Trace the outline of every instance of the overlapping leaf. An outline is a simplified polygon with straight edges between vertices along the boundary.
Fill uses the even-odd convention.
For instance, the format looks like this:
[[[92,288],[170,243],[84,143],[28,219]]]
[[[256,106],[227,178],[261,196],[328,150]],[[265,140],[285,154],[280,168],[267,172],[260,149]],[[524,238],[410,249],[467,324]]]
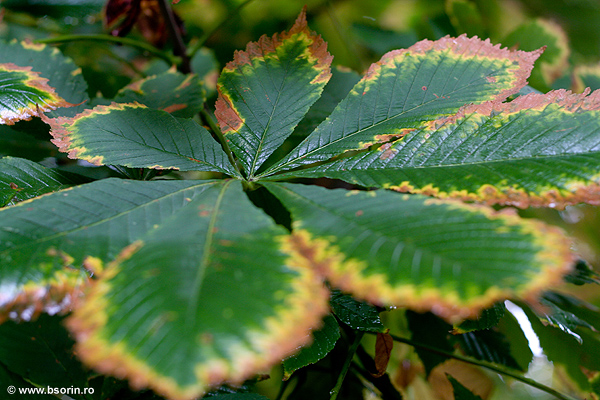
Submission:
[[[287,236],[286,230],[276,224],[244,196],[240,181],[223,181],[211,184],[201,193],[146,235],[128,247],[102,272],[81,306],[77,308],[67,323],[78,339],[77,353],[87,363],[102,372],[127,377],[134,387],[150,387],[171,399],[190,399],[223,382],[237,383],[276,363],[310,340],[310,329],[318,327],[323,317],[328,311],[328,292],[314,272],[290,266],[287,255],[280,250],[282,238]]]
[[[519,51],[512,52],[493,45],[488,41],[461,36],[457,38],[447,37],[433,42],[424,40],[405,50],[398,50],[387,53],[380,61],[372,65],[366,74],[332,113],[314,132],[285,158],[270,169],[269,173],[329,159],[351,150],[365,149],[374,144],[386,142],[394,138],[398,138],[430,121],[453,114],[466,104],[490,101],[502,101],[512,94],[516,93],[526,84],[526,80],[540,51],[528,53]]]
[[[502,44],[510,48],[516,47],[522,50],[529,51],[537,49],[544,46],[545,50],[538,60],[529,80],[530,84],[540,90],[548,91],[555,80],[565,74],[569,65],[568,61],[570,52],[567,36],[561,26],[552,21],[538,18],[527,22],[521,25],[502,40]]]
[[[337,341],[340,337],[340,328],[336,320],[332,315],[328,315],[324,320],[323,328],[312,332],[313,338],[313,342],[310,346],[302,348],[298,353],[288,358],[283,361],[284,379],[289,379],[293,372],[311,364],[313,364],[324,358],[334,347]]]
[[[294,232],[285,246],[297,264],[316,269],[336,287],[376,304],[403,306],[418,310],[430,310],[449,320],[456,320],[475,315],[498,300],[514,296],[533,299],[546,287],[560,283],[562,275],[570,269],[573,261],[568,244],[560,230],[532,220],[523,220],[514,214],[495,213],[487,208],[393,193],[388,191],[352,192],[300,185],[267,183],[266,187],[292,212]]]
[[[77,105],[76,107],[62,108],[52,111],[52,115],[72,116],[82,111],[85,106],[84,102],[89,99],[87,95],[87,84],[82,76],[80,68],[75,65],[71,59],[62,55],[58,49],[41,44],[34,44],[26,41],[20,42],[15,41],[8,43],[0,41],[0,63],[11,63],[20,67],[29,67],[43,78],[48,80],[48,85],[55,90],[57,95],[69,103]]]
[[[219,97],[216,104],[216,115],[222,130],[249,177],[253,176],[262,164],[283,142],[289,136],[313,103],[318,99],[331,74],[329,66],[333,58],[327,51],[327,45],[320,37],[307,28],[305,9],[289,31],[277,34],[270,38],[264,36],[248,45],[245,51],[237,51],[234,56],[234,60],[228,63],[222,72],[218,82]]]
[[[513,205],[520,207],[535,206],[561,207],[582,202],[600,204],[600,92],[579,95],[560,90],[545,95],[535,94],[520,97],[510,103],[499,104],[491,102],[480,106],[467,106],[454,117],[433,122],[377,149],[310,169],[290,174],[296,176],[324,176],[341,179],[368,187],[380,187],[447,198]]]
[[[76,184],[88,182],[88,179],[77,175],[46,168],[41,165],[25,159],[9,157],[0,159],[0,207],[8,205],[12,205],[18,202],[47,193],[63,189]]]
[[[168,112],[175,117],[184,118],[190,118],[197,114],[202,108],[205,98],[205,94],[201,83],[197,75],[184,75],[171,68],[170,70],[133,83],[120,90],[115,97],[114,101],[120,103],[132,103],[137,102],[151,108],[163,110]]]
[[[53,313],[66,309],[80,287],[86,284],[89,271],[98,272],[101,267],[101,261],[111,260],[126,246],[139,239],[171,216],[212,185],[212,181],[173,181],[138,182],[107,179],[76,187],[19,203],[14,206],[0,209],[0,322],[8,318],[30,317],[43,310]]]
[[[72,105],[56,94],[55,90],[47,83],[48,80],[42,77],[30,67],[21,67],[12,63],[4,63],[0,65],[0,124],[12,125],[19,120],[29,120],[35,116],[39,116],[43,112],[53,110],[59,107],[68,107]]]
[[[68,153],[70,158],[82,159],[97,165],[111,164],[137,168],[172,169],[222,172],[233,176],[237,175],[222,149],[207,130],[192,120],[176,118],[165,111],[150,109],[138,103],[128,104],[114,104],[107,106],[99,106],[70,118],[63,117],[45,120],[52,128],[53,143],[57,145],[61,151]]]

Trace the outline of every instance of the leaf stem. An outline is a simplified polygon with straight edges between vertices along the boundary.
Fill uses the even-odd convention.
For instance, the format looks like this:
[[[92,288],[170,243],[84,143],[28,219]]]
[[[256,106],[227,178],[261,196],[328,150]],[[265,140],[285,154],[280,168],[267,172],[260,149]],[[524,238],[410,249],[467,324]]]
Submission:
[[[68,35],[64,35],[43,39],[34,40],[35,43],[53,44],[64,43],[79,41],[92,41],[109,42],[127,45],[133,47],[135,47],[148,52],[164,60],[171,65],[178,65],[182,60],[178,57],[174,56],[169,53],[161,51],[153,46],[141,41],[134,39],[103,34],[72,34]]]
[[[210,114],[206,109],[207,108],[202,108],[200,112],[202,119],[210,128],[218,140],[221,144],[223,149],[227,155],[230,162],[240,177],[243,176],[240,169],[237,164],[232,152],[225,138],[217,124],[215,123]]]
[[[341,371],[339,375],[335,386],[330,392],[330,400],[334,400],[337,399],[339,393],[346,375],[356,352],[364,335],[365,331],[356,331],[355,333],[356,335],[352,344],[348,351],[347,357]]]
[[[557,391],[543,384],[514,372],[509,369],[499,365],[492,364],[472,358],[449,352],[412,341],[412,340],[393,335],[391,335],[394,341],[402,343],[450,358],[452,358],[466,363],[482,367],[498,373],[504,375],[511,377],[521,382],[545,392],[562,400],[579,400],[575,398]]]
[[[225,25],[231,21],[232,17],[236,16],[246,5],[254,0],[246,0],[235,8],[230,14],[217,25],[203,35],[188,51],[188,57],[191,59],[205,44],[208,39]]]
[[[184,42],[173,11],[171,6],[168,4],[168,0],[159,0],[158,2],[163,18],[164,18],[173,42],[174,51],[175,55],[181,58],[181,62],[179,65],[180,72],[187,74],[191,72],[190,59],[187,54],[186,46]]]

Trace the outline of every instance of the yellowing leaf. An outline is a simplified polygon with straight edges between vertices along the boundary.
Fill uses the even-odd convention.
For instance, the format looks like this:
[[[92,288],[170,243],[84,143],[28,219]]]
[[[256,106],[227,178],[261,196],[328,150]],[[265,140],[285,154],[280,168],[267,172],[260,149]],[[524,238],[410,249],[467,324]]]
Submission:
[[[64,99],[57,95],[54,89],[47,84],[48,80],[42,77],[30,67],[21,67],[11,63],[0,64],[0,124],[12,125],[19,120],[29,120],[35,116],[39,116],[44,112],[54,110],[59,107],[70,107],[75,105],[66,102]]]

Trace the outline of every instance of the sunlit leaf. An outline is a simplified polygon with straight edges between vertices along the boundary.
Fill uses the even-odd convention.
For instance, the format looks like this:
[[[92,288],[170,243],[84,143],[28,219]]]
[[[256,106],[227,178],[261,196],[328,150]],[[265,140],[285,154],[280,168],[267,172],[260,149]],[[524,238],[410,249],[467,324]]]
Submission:
[[[99,273],[90,291],[67,322],[77,340],[76,351],[83,361],[101,372],[128,378],[134,388],[149,387],[171,399],[188,399],[202,394],[211,387],[224,383],[239,383],[261,370],[271,367],[310,341],[310,330],[318,327],[328,310],[328,291],[312,271],[292,266],[288,255],[280,251],[286,232],[246,198],[239,181],[224,181],[213,184],[140,239],[124,249],[118,257]]]
[[[385,187],[400,191],[495,204],[515,205],[519,207],[540,206],[560,207],[581,202],[600,204],[600,108],[600,91],[575,95],[561,89],[544,95],[532,94],[520,97],[510,103],[490,103],[466,107],[453,117],[441,119],[407,133],[400,139],[394,139],[376,149],[306,170],[284,175],[304,177],[324,176],[340,179],[367,187]]]
[[[561,231],[538,221],[522,219],[511,213],[497,213],[488,208],[384,191],[367,192],[325,189],[306,185],[265,183],[266,187],[276,195],[291,212],[294,232],[285,245],[299,266],[316,269],[336,287],[374,304],[401,306],[423,311],[431,311],[452,321],[472,317],[495,302],[510,297],[536,299],[540,291],[560,283],[563,275],[570,270],[573,260],[568,242]]]
[[[46,79],[42,77],[30,67],[21,67],[11,63],[0,64],[0,124],[12,125],[19,120],[29,120],[35,116],[39,116],[44,112],[54,110],[60,107],[70,107],[72,105],[56,94],[55,90],[49,86]]]
[[[244,51],[236,51],[233,60],[226,65],[220,76],[218,85],[219,97],[216,104],[216,115],[222,130],[249,176],[253,176],[262,164],[286,139],[320,95],[331,74],[329,66],[333,58],[327,51],[327,45],[318,35],[307,28],[305,9],[290,30],[272,37],[262,36],[258,42],[251,42]]]
[[[213,139],[208,131],[193,120],[177,118],[164,111],[150,109],[138,103],[128,104],[119,104],[115,103],[109,106],[99,106],[71,118],[44,119],[52,128],[53,143],[57,145],[62,152],[67,152],[70,158],[85,160],[96,165],[104,165],[111,164],[137,168],[172,169],[222,172],[232,176],[237,175],[219,144]]]
[[[424,40],[404,50],[395,50],[384,55],[380,61],[372,65],[367,73],[321,125],[285,158],[270,169],[269,173],[329,159],[351,150],[365,149],[374,144],[397,139],[433,120],[439,119],[455,113],[466,104],[490,101],[502,101],[510,95],[518,92],[525,84],[534,62],[541,52],[512,52],[493,45],[488,41],[461,36],[457,38],[446,37],[435,42]]]

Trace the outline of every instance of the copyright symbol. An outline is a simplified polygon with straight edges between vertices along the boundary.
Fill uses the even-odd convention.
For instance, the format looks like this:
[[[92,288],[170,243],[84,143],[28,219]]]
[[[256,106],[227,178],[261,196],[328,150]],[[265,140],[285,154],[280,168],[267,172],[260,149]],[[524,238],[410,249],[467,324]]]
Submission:
[[[16,390],[15,386],[11,386],[13,385],[9,386],[8,386],[7,391],[9,394],[13,394],[17,391]]]

